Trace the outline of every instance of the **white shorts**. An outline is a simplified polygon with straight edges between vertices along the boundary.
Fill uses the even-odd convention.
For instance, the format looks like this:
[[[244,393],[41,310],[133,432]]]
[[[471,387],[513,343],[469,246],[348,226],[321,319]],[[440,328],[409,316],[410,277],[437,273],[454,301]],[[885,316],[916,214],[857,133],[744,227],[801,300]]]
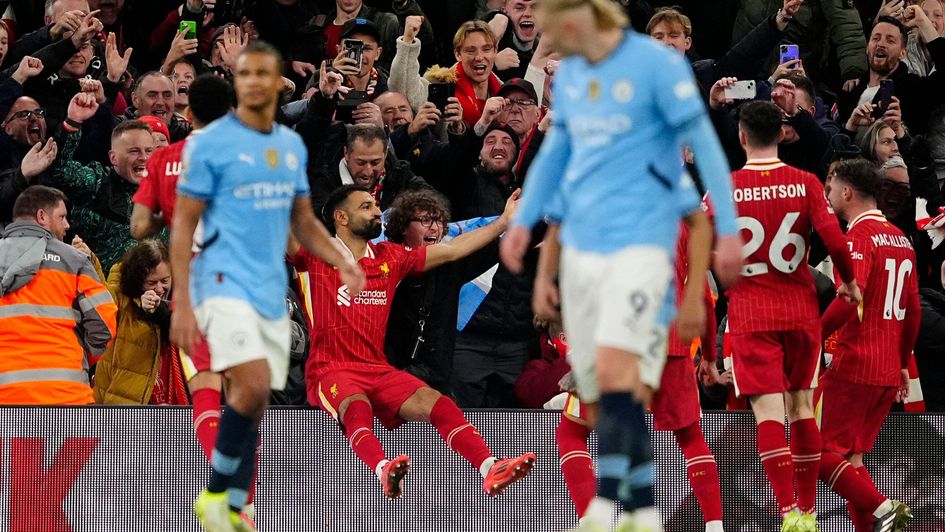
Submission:
[[[672,283],[675,268],[668,250],[653,246],[632,246],[611,254],[590,253],[565,247],[562,252],[560,282],[562,315],[569,346],[568,360],[572,368],[581,400],[585,402],[596,402],[600,395],[595,369],[595,360],[598,347],[612,347],[638,355],[641,381],[654,390],[658,389],[666,357],[668,326],[674,314]]]
[[[267,360],[270,372],[270,385],[273,390],[284,390],[288,374],[291,329],[288,315],[273,320],[264,318],[245,300],[227,297],[213,297],[204,301],[195,309],[198,325],[205,337],[210,350],[211,371],[220,372],[244,363],[257,360]]]

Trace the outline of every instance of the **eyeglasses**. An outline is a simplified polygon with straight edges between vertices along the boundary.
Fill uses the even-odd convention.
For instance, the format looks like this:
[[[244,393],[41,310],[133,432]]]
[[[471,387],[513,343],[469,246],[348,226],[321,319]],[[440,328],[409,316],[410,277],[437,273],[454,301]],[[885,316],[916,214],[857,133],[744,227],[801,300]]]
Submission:
[[[46,109],[42,108],[38,108],[33,110],[24,110],[13,114],[8,121],[17,120],[28,120],[34,117],[39,118],[44,118],[47,113]]]
[[[434,223],[438,223],[440,220],[437,218],[429,216],[419,216],[421,217],[411,218],[410,221],[420,223],[423,227],[427,227],[427,228],[431,227]]]
[[[538,105],[535,101],[531,99],[509,99],[509,105],[517,105],[521,107],[528,107]]]

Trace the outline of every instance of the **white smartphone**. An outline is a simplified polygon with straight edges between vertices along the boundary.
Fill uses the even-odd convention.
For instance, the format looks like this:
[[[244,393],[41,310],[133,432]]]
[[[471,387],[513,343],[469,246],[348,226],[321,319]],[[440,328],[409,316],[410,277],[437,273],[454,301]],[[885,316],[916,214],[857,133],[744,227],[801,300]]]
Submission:
[[[732,85],[724,89],[724,94],[726,98],[735,100],[754,99],[757,93],[756,84],[755,80],[747,80],[745,81],[737,81]]]

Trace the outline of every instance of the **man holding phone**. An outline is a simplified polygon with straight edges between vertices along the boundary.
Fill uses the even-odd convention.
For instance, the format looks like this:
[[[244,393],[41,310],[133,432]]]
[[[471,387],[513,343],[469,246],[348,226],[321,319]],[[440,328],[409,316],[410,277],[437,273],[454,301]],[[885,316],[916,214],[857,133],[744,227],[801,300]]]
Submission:
[[[343,27],[336,50],[337,54],[328,67],[344,77],[343,86],[349,89],[339,100],[339,107],[357,107],[366,102],[372,102],[378,96],[388,91],[388,75],[374,66],[383,52],[380,42],[380,33],[376,25],[370,20],[359,18],[348,21]],[[317,86],[320,74],[316,73],[309,86]],[[359,109],[355,109],[352,113],[357,114]]]
[[[864,113],[866,105],[879,105],[882,119],[889,119],[888,113],[893,110],[893,91],[901,106],[901,119],[915,135],[925,133],[930,112],[945,102],[942,95],[945,91],[945,72],[941,67],[945,66],[945,42],[920,6],[911,5],[905,8],[901,20],[885,16],[878,18],[871,31],[867,46],[869,72],[860,78],[855,85],[846,87],[838,96],[839,115],[838,119],[841,123],[853,121],[858,126],[870,121],[873,112]],[[906,54],[906,36],[913,27],[927,45],[933,63],[940,67],[928,77],[921,77],[911,72],[902,62]],[[886,88],[881,85],[884,80],[888,80]]]

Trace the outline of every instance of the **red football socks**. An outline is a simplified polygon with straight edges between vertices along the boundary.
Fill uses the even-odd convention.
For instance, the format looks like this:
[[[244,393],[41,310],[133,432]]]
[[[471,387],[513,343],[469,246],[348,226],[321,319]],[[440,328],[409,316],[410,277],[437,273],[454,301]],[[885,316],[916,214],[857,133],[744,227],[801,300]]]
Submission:
[[[362,400],[355,400],[349,404],[343,417],[344,433],[348,439],[352,449],[361,461],[367,465],[372,472],[376,471],[377,466],[384,457],[384,451],[379,441],[373,432],[373,414],[370,404]]]
[[[473,467],[478,469],[484,461],[492,456],[484,440],[476,428],[466,420],[463,414],[452,400],[444,396],[439,398],[432,408],[430,415],[430,422],[437,430],[450,449],[464,457]]]
[[[857,508],[855,510],[848,505],[848,509],[857,532],[868,532],[872,531],[875,518],[873,512],[878,506],[871,509]],[[875,489],[875,484],[865,466],[860,466],[856,471],[861,481],[865,481]]]
[[[830,452],[824,452],[820,463],[820,477],[830,489],[849,502],[848,507],[857,530],[862,530],[861,525],[867,525],[872,526],[872,513],[887,499],[873,485],[868,476],[861,475],[855,467],[838,454]],[[870,519],[862,518],[869,522],[857,524],[857,514],[865,513]]]
[[[690,484],[702,510],[704,521],[721,521],[723,517],[720,484],[718,467],[713,455],[706,442],[699,423],[697,422],[689,426],[672,432],[686,460],[687,470]]]
[[[193,405],[193,425],[196,438],[208,461],[210,461],[216,442],[221,414],[221,390],[210,388],[203,388],[192,392],[191,396]]]
[[[579,518],[584,516],[588,506],[596,493],[596,480],[591,457],[588,450],[587,441],[592,429],[562,414],[560,421],[556,430],[556,440],[559,452],[559,460],[566,486]]]
[[[786,514],[795,508],[794,475],[794,468],[786,438],[783,424],[772,420],[761,422],[757,427],[758,435],[757,440],[759,455],[768,480],[773,490],[782,515]]]
[[[794,478],[798,507],[801,511],[810,513],[815,511],[816,490],[819,473],[819,465],[821,458],[822,440],[818,426],[813,418],[799,419],[791,423],[791,456],[794,466]]]

